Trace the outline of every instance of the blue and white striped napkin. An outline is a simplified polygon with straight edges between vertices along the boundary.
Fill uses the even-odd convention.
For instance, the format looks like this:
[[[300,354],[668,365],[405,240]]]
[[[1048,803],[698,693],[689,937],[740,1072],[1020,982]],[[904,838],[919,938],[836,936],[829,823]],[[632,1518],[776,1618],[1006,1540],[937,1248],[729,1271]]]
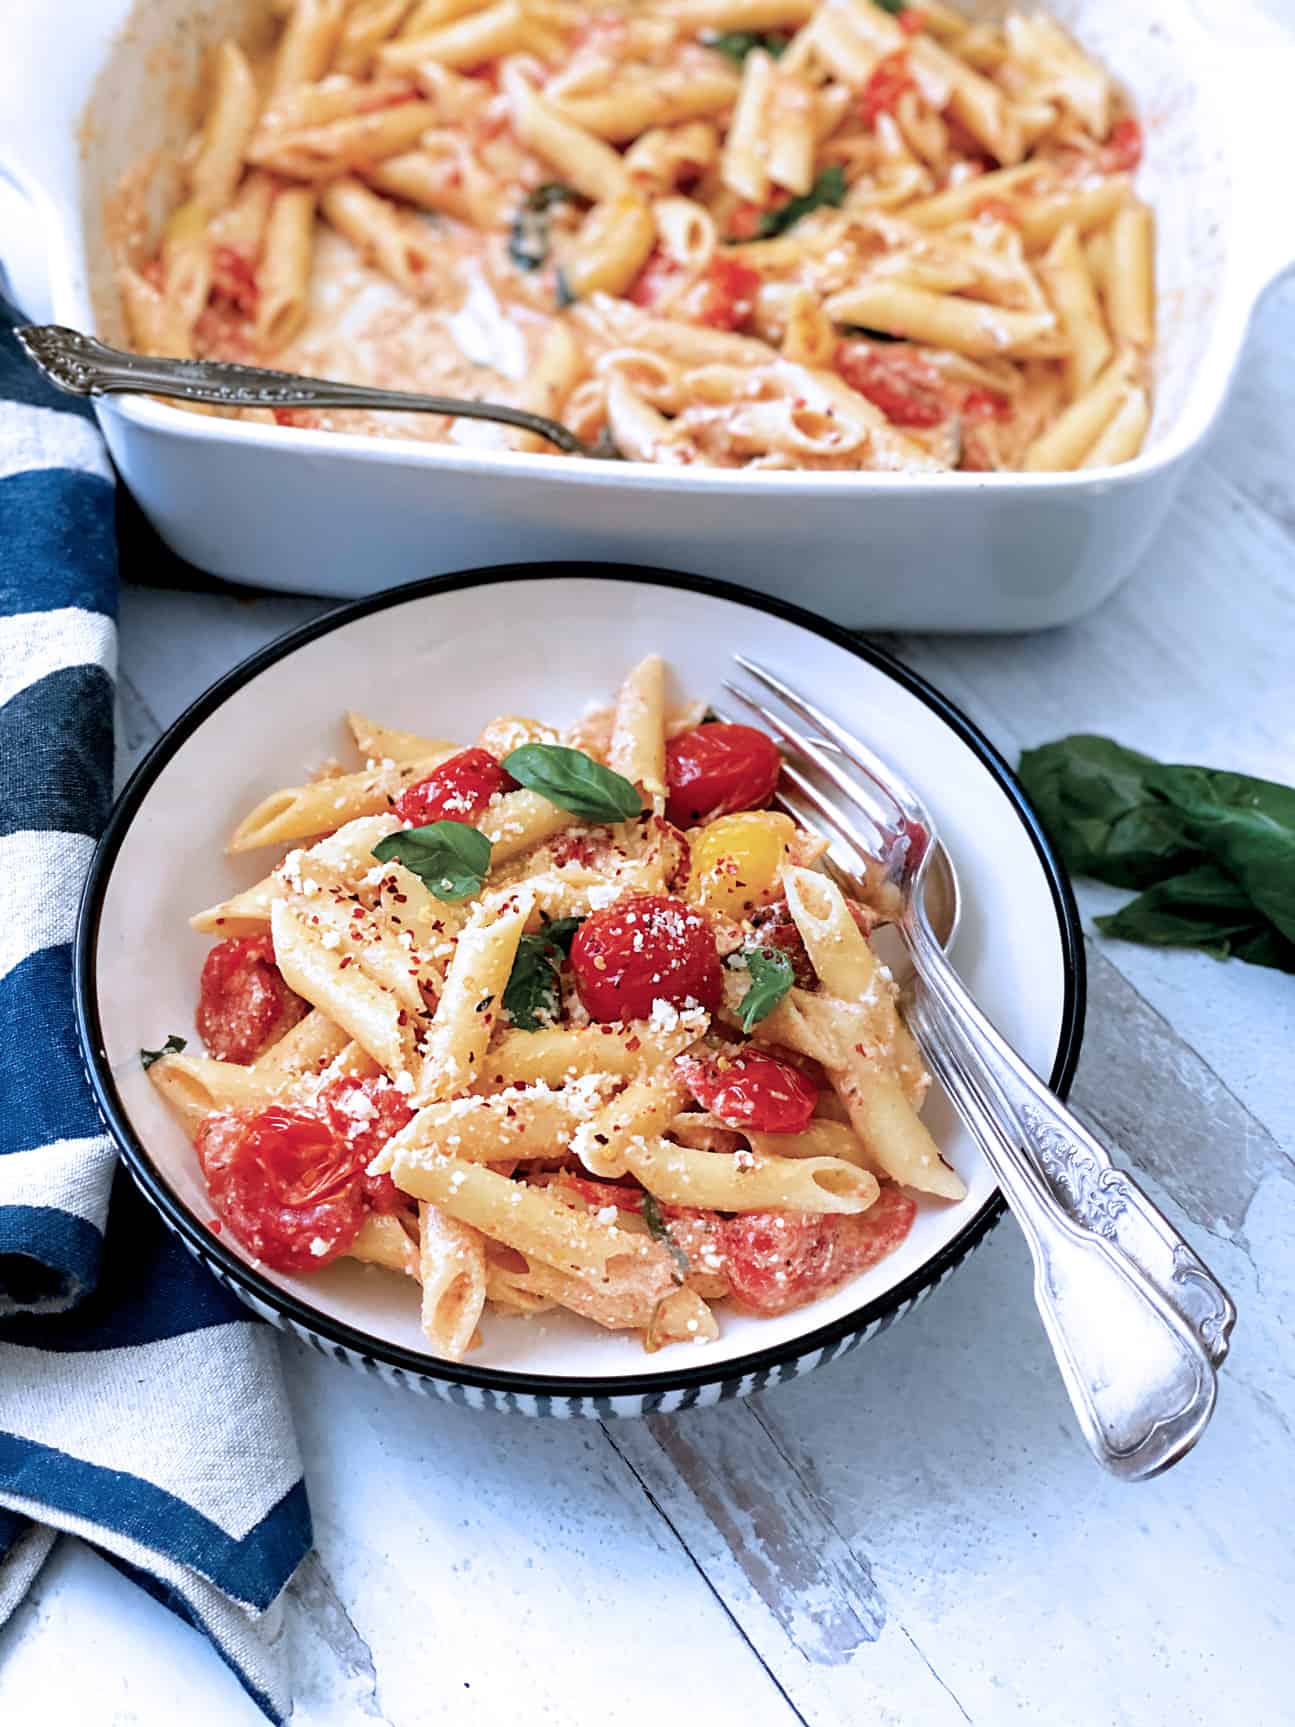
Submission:
[[[279,1596],[311,1542],[309,1511],[273,1335],[189,1257],[140,1198],[104,1130],[81,1065],[72,1007],[72,938],[80,888],[111,800],[116,571],[113,479],[101,438],[87,409],[47,387],[15,346],[12,309],[0,299],[0,877],[6,899],[0,925],[0,1624],[24,1596],[60,1531],[78,1535],[210,1638],[268,1717],[282,1720],[291,1706],[281,1647]]]

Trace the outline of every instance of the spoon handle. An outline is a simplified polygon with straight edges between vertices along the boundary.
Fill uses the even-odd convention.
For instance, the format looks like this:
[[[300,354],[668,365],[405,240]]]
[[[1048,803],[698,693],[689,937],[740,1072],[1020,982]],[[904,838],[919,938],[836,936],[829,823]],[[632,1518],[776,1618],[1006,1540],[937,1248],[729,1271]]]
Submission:
[[[129,353],[64,326],[20,326],[15,334],[29,356],[59,389],[83,396],[135,392],[224,407],[296,408],[355,408],[423,412],[502,423],[541,436],[568,454],[596,454],[558,421],[504,404],[380,389],[224,361],[164,358]]]
[[[901,927],[919,973],[908,1020],[928,1060],[980,1142],[1027,1237],[1035,1266],[1036,1299],[1078,1418],[1094,1454],[1115,1474],[1132,1480],[1158,1473],[1190,1449],[1208,1421],[1216,1394],[1216,1370],[1226,1356],[1237,1312],[1225,1289],[1126,1172],[1115,1167],[1104,1148],[1032,1072],[981,1012],[920,920],[912,917]]]

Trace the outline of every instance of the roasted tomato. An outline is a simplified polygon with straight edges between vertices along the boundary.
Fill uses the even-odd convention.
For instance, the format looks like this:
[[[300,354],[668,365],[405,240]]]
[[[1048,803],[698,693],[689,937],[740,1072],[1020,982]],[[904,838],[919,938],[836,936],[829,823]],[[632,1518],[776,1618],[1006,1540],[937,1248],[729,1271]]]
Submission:
[[[805,1073],[773,1056],[749,1046],[731,1056],[722,1055],[709,1059],[690,1057],[677,1063],[680,1075],[698,1102],[728,1127],[762,1132],[793,1133],[804,1131],[813,1116],[818,1099],[818,1089]]]
[[[714,936],[707,921],[685,902],[672,896],[632,895],[586,918],[572,941],[570,960],[579,998],[593,1019],[604,1022],[649,1018],[657,1001],[678,1008],[692,1002],[714,1011],[722,996],[722,973]]]
[[[626,293],[626,297],[634,303],[645,308],[653,308],[665,297],[671,287],[677,284],[682,267],[659,248],[653,251]]]
[[[864,86],[859,99],[861,116],[866,127],[872,128],[881,113],[893,111],[901,95],[906,91],[915,87],[906,52],[901,50],[885,56],[878,62]]]
[[[196,1026],[208,1052],[218,1060],[247,1064],[309,1012],[309,1005],[288,987],[275,961],[272,938],[268,934],[225,939],[212,947],[202,968]]]
[[[349,1149],[368,1208],[382,1212],[406,1210],[412,1203],[409,1197],[396,1188],[389,1175],[369,1176],[365,1168],[389,1138],[407,1124],[413,1112],[402,1094],[386,1081],[374,1078],[341,1077],[322,1088],[316,1104],[331,1127]]]
[[[720,329],[732,331],[738,330],[750,319],[761,282],[760,273],[738,261],[722,257],[714,257],[702,282],[695,305],[695,315],[698,322]]]
[[[911,353],[879,349],[863,339],[839,342],[835,357],[835,368],[848,384],[879,408],[893,424],[916,428],[936,426],[950,415],[951,404],[939,374],[930,364]]]
[[[711,723],[681,733],[667,743],[668,820],[678,827],[685,829],[723,814],[761,808],[770,802],[781,770],[781,757],[772,739],[758,729],[741,724]]]
[[[1143,153],[1143,133],[1138,120],[1130,115],[1115,121],[1101,154],[1102,167],[1109,172],[1132,172],[1139,166]]]
[[[470,822],[483,812],[494,795],[516,788],[516,783],[493,755],[483,749],[471,747],[447,759],[424,778],[405,788],[395,804],[395,814],[415,825],[424,825],[445,819]]]
[[[757,946],[777,950],[785,954],[791,962],[795,984],[802,989],[813,990],[818,980],[798,927],[784,899],[752,912],[750,921]]]
[[[891,1183],[884,1183],[875,1204],[859,1214],[745,1213],[722,1220],[717,1228],[731,1295],[740,1307],[765,1315],[787,1312],[827,1294],[874,1265],[900,1245],[909,1232],[916,1209],[914,1201]]]

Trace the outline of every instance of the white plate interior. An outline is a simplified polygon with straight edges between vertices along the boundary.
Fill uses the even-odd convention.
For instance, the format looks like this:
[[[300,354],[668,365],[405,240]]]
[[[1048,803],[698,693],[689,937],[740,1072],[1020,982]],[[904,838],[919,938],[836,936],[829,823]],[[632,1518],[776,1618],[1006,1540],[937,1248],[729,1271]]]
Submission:
[[[1041,1076],[1052,1069],[1064,1020],[1066,981],[1058,916],[1044,868],[1010,798],[975,752],[932,709],[881,670],[812,631],[728,599],[666,586],[555,576],[411,598],[346,624],[294,651],[247,682],[198,725],[150,785],[124,837],[105,889],[95,957],[98,1007],[112,1076],[134,1132],[185,1207],[205,1225],[212,1215],[194,1152],[141,1071],[138,1052],[175,1032],[191,1039],[198,973],[210,942],[188,930],[189,914],[257,881],[278,857],[275,850],[229,859],[222,844],[237,818],[262,797],[333,754],[349,761],[342,708],[357,708],[396,727],[469,740],[496,713],[527,713],[560,724],[574,719],[592,699],[609,699],[623,670],[651,650],[668,656],[681,698],[716,696],[738,650],[762,661],[811,693],[906,774],[927,801],[959,870],[965,909],[955,954],[962,974],[991,1017]],[[720,1309],[722,1336],[710,1345],[677,1344],[648,1357],[633,1338],[604,1333],[568,1315],[489,1319],[470,1366],[567,1377],[621,1376],[731,1362],[754,1351],[781,1346],[882,1296],[945,1247],[995,1192],[991,1171],[938,1092],[929,1101],[925,1119],[970,1189],[961,1204],[923,1200],[909,1239],[894,1255],[837,1294],[780,1319],[754,1319]],[[411,1284],[381,1269],[340,1262],[307,1279],[264,1275],[327,1317],[407,1350],[426,1352]]]

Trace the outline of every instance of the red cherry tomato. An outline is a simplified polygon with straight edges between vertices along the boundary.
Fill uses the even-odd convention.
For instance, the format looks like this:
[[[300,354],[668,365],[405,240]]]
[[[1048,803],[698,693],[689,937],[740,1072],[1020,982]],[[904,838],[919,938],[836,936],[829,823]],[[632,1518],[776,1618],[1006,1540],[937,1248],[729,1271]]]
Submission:
[[[403,1095],[383,1079],[342,1077],[321,1088],[316,1105],[348,1152],[368,1208],[382,1213],[409,1209],[413,1201],[396,1187],[388,1174],[369,1176],[365,1168],[390,1137],[406,1125],[413,1112]]]
[[[818,1100],[818,1088],[804,1073],[775,1057],[748,1046],[735,1055],[706,1060],[691,1057],[678,1063],[680,1074],[698,1102],[728,1127],[766,1132],[798,1133],[808,1127]]]
[[[1138,120],[1130,115],[1115,121],[1101,154],[1102,166],[1109,172],[1132,172],[1139,166],[1143,153],[1143,134]]]
[[[898,14],[898,22],[904,33],[911,36],[919,33],[926,28],[928,20],[928,13],[917,6],[907,6]]]
[[[658,248],[653,251],[627,292],[626,297],[636,304],[646,308],[653,308],[662,300],[681,272],[681,265]]]
[[[771,738],[757,729],[739,724],[711,723],[680,734],[667,743],[668,820],[677,827],[687,828],[721,815],[765,807],[772,798],[781,768],[781,757]]]
[[[966,419],[1007,421],[1012,417],[1012,406],[1009,398],[999,393],[983,389],[971,389],[964,395],[959,411]]]
[[[272,1106],[251,1116],[219,1115],[207,1118],[199,1132],[197,1146],[214,1208],[242,1244],[269,1267],[286,1273],[316,1270],[347,1250],[361,1227],[365,1212],[364,1198],[348,1151],[323,1119],[301,1111]]]
[[[416,825],[424,825],[446,819],[471,822],[486,808],[492,796],[515,788],[517,783],[505,771],[497,759],[484,749],[472,747],[453,756],[440,764],[426,777],[405,788],[394,805],[395,814]]]
[[[746,1213],[721,1220],[718,1226],[719,1246],[733,1301],[747,1310],[766,1315],[784,1313],[824,1296],[875,1264],[900,1245],[909,1232],[916,1209],[915,1202],[891,1183],[884,1183],[875,1205],[860,1214]]]
[[[761,278],[757,271],[732,259],[714,257],[703,281],[695,315],[700,323],[724,330],[735,331],[746,323],[753,312]]]
[[[835,368],[849,385],[882,410],[895,425],[930,428],[949,417],[951,406],[939,374],[926,362],[909,353],[883,351],[862,340],[847,340],[838,344],[835,357]]]
[[[903,93],[915,87],[906,52],[898,51],[883,57],[874,68],[860,95],[860,110],[865,126],[872,128],[882,112],[892,111]]]
[[[569,955],[580,1000],[593,1019],[603,1022],[649,1018],[657,1001],[679,1008],[691,1001],[714,1011],[722,996],[722,974],[714,937],[708,922],[684,901],[671,896],[633,895],[589,916],[575,935]]]
[[[780,950],[791,962],[795,984],[802,989],[814,989],[817,979],[800,931],[784,899],[752,912],[749,920],[759,947]]]
[[[196,1022],[198,1032],[211,1055],[219,1060],[250,1064],[263,1049],[298,1022],[309,1010],[309,1005],[289,988],[275,962],[273,944],[269,934],[227,939],[216,944],[208,954],[201,974]]]

